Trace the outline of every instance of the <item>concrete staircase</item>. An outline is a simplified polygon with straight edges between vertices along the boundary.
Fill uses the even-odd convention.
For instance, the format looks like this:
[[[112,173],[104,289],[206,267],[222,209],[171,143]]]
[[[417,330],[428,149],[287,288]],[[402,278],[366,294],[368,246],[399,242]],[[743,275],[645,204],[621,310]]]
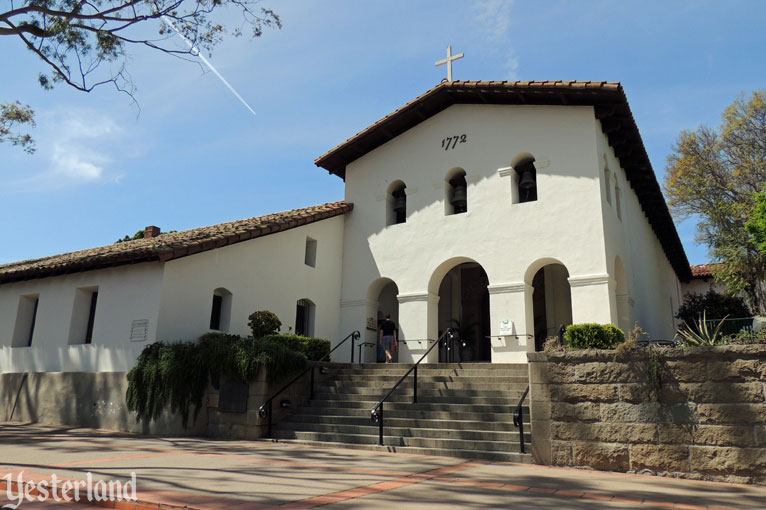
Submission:
[[[370,411],[382,397],[412,365],[404,364],[327,364],[330,372],[316,388],[314,400],[304,400],[274,428],[273,437],[277,440],[306,444],[383,450],[417,454],[437,455],[503,461],[531,462],[528,398],[524,408],[526,454],[520,454],[518,428],[513,425],[513,412],[528,383],[527,365],[472,363],[422,364],[418,367],[418,403],[412,404],[413,384],[411,374],[386,402],[384,408],[384,447],[378,446],[378,426],[370,420]]]

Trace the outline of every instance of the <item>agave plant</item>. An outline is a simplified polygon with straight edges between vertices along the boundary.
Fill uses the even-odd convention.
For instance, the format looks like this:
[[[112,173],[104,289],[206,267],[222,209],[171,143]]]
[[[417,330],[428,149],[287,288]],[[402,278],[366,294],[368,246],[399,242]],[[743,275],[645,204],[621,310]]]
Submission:
[[[714,346],[724,343],[724,336],[720,334],[721,327],[729,316],[727,314],[712,331],[708,326],[704,310],[696,324],[696,328],[692,327],[685,323],[681,326],[676,336],[680,336],[684,345],[693,346]]]

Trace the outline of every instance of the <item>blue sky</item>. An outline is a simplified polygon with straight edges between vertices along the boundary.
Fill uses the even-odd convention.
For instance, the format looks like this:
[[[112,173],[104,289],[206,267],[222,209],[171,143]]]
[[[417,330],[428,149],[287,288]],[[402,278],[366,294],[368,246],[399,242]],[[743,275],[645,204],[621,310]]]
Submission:
[[[37,110],[37,153],[32,156],[0,143],[0,263],[103,245],[151,224],[179,230],[341,199],[343,182],[313,165],[314,158],[438,83],[445,73],[433,63],[444,56],[447,44],[467,56],[454,64],[455,79],[605,80],[622,82],[658,178],[663,179],[665,160],[680,130],[718,124],[722,110],[740,93],[766,87],[766,1],[654,1],[416,1],[264,0],[262,5],[276,10],[285,27],[252,42],[244,38],[229,40],[214,51],[211,61],[258,113],[254,117],[212,73],[202,73],[198,66],[145,50],[134,51],[130,64],[141,114],[128,98],[105,86],[88,95],[63,86],[44,92],[35,83],[44,66],[10,37],[0,38],[0,101],[18,99]],[[688,220],[678,227],[691,264],[708,261],[705,247],[694,245],[694,223]]]

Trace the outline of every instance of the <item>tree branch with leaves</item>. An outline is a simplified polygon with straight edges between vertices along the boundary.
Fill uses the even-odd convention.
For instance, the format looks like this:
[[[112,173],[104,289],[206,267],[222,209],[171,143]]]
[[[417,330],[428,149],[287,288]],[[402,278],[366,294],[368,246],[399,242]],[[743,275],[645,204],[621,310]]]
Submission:
[[[716,280],[725,283],[730,291],[744,294],[753,311],[766,312],[766,293],[763,284],[766,277],[766,254],[761,251],[745,229],[756,204],[756,195],[766,183],[766,91],[757,91],[748,97],[741,96],[723,112],[721,127],[717,130],[702,125],[695,131],[682,131],[667,161],[665,191],[673,214],[680,219],[692,217],[698,220],[697,240],[707,244],[710,254],[717,263],[713,272]]]
[[[109,84],[134,99],[135,86],[128,71],[127,60],[130,47],[143,47],[193,61],[200,51],[210,52],[222,41],[225,34],[240,36],[247,32],[254,38],[261,36],[265,28],[281,28],[280,17],[270,9],[259,7],[256,0],[10,0],[10,9],[0,13],[0,36],[16,37],[24,46],[38,56],[48,70],[39,74],[38,81],[43,88],[49,89],[59,82],[84,92],[89,92],[100,86]],[[32,142],[30,136],[24,144],[24,135],[12,133],[11,129],[24,122],[18,119],[16,107],[33,114],[31,110],[16,103],[5,103],[0,118],[1,126],[10,130],[0,136],[0,141],[14,141],[28,150]],[[223,13],[235,10],[242,22],[231,31],[220,20]],[[177,32],[188,41],[188,46],[172,40]]]

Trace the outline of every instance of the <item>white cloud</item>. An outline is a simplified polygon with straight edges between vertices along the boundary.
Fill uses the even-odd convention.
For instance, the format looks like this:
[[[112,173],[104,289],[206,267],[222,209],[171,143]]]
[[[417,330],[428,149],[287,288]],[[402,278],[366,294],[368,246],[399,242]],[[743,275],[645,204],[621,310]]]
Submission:
[[[104,171],[104,167],[110,160],[102,154],[89,150],[77,145],[56,143],[51,158],[53,165],[53,174],[59,177],[64,177],[79,181],[95,181],[102,178]]]
[[[505,62],[505,79],[518,79],[519,59],[512,45],[511,34],[511,27],[513,19],[512,12],[514,0],[480,0],[473,3],[475,21],[480,25],[482,38],[486,41],[485,47],[492,48],[491,52],[497,54],[499,58]]]

